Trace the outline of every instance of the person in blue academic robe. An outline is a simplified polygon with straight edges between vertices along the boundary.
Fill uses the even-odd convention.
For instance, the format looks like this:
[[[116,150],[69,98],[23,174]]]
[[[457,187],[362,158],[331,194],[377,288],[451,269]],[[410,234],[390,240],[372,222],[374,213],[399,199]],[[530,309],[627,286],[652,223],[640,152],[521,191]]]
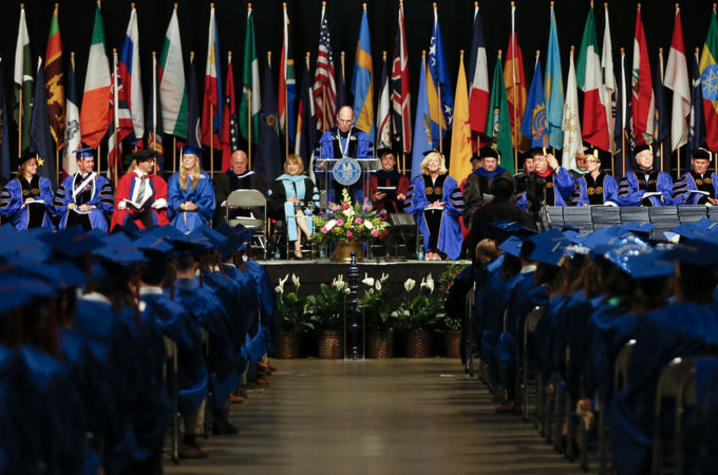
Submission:
[[[84,148],[75,151],[77,156],[78,172],[64,179],[55,193],[54,202],[55,215],[60,218],[59,228],[63,229],[77,225],[81,225],[86,230],[96,229],[107,232],[114,207],[114,199],[112,186],[108,179],[94,172],[94,157],[90,148]]]
[[[444,253],[450,260],[456,260],[461,252],[463,238],[458,218],[463,213],[463,200],[461,192],[455,180],[449,175],[445,165],[444,157],[437,151],[429,151],[420,165],[422,174],[412,180],[411,197],[406,198],[410,203],[408,211],[414,214],[418,228],[424,239],[423,243],[427,260],[440,260],[439,252]]]
[[[641,145],[634,149],[635,160],[638,167],[636,171],[627,172],[619,184],[618,202],[619,206],[663,206],[672,204],[673,180],[669,174],[655,169],[653,152],[651,145]]]
[[[269,200],[268,205],[268,213],[271,218],[283,221],[286,227],[288,241],[294,242],[294,254],[297,259],[302,259],[301,248],[302,233],[309,241],[314,230],[313,214],[320,208],[318,191],[315,184],[304,174],[304,163],[299,155],[289,155],[284,164],[285,173],[279,176],[272,185],[268,193]]]
[[[170,177],[168,184],[168,216],[173,226],[186,234],[191,232],[200,225],[208,223],[214,214],[216,206],[215,196],[211,181],[208,175],[200,169],[199,157],[200,151],[194,147],[186,146],[183,151],[182,164],[181,169]]]
[[[598,156],[598,150],[595,148],[593,153],[588,153],[585,161],[588,168],[587,172],[576,179],[577,189],[572,197],[572,202],[573,206],[599,205],[618,206],[618,186],[614,177],[605,172],[601,171],[601,162]]]
[[[696,205],[709,204],[714,206],[718,204],[718,174],[714,172],[709,174],[708,169],[710,164],[712,155],[710,151],[701,147],[693,152],[691,161],[692,165],[692,169],[683,175],[679,180],[674,183],[672,199],[674,205]]]
[[[16,229],[21,230],[38,227],[45,227],[54,229],[54,225],[50,217],[54,214],[52,185],[49,179],[38,175],[38,160],[32,154],[25,154],[19,158],[19,164],[17,176],[8,182],[0,194],[0,216],[5,220],[11,222]]]
[[[531,214],[537,214],[537,206],[568,206],[576,189],[576,185],[573,177],[566,169],[561,167],[557,159],[551,153],[545,155],[542,148],[534,148],[529,151],[529,156],[533,158],[534,169],[525,180],[525,192],[516,203]]]

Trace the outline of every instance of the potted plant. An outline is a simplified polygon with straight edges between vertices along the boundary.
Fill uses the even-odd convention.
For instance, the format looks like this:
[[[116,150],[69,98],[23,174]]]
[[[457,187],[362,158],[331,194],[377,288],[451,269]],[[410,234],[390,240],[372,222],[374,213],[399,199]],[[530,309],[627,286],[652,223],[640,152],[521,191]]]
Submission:
[[[279,337],[279,343],[278,356],[281,358],[298,358],[300,354],[299,349],[299,334],[314,329],[313,323],[308,320],[305,310],[305,299],[298,296],[298,291],[300,284],[299,278],[293,273],[291,277],[292,283],[295,286],[293,291],[285,290],[285,284],[290,278],[289,274],[279,280],[275,292],[277,295],[277,310],[281,323]]]
[[[385,284],[390,275],[383,272],[380,278],[371,278],[366,273],[362,282],[365,286],[364,293],[359,299],[359,306],[364,313],[367,329],[367,357],[380,359],[392,357],[393,351],[393,336],[391,315],[392,311],[392,303],[388,297]]]
[[[331,243],[335,245],[333,260],[338,262],[351,263],[351,253],[355,251],[357,261],[362,261],[362,244],[372,238],[377,238],[383,235],[388,223],[379,218],[376,212],[369,206],[363,206],[359,203],[352,203],[347,191],[345,188],[342,192],[342,203],[338,204],[330,203],[324,216],[315,216],[315,232],[311,238],[319,245],[327,245]]]
[[[458,276],[466,266],[458,263],[450,263],[439,277],[439,285],[438,291],[444,303],[444,312],[437,314],[437,328],[441,334],[444,342],[444,356],[454,358],[460,357],[461,334],[462,320],[460,316],[452,315],[446,308],[446,300],[457,276]]]
[[[397,318],[397,323],[405,332],[404,342],[405,346],[405,355],[409,357],[423,358],[431,356],[431,330],[434,324],[436,316],[440,308],[441,303],[434,294],[435,283],[430,273],[427,277],[423,278],[419,286],[419,293],[412,299],[408,299],[417,282],[412,279],[407,279],[403,285],[408,296],[391,315]]]
[[[342,357],[342,345],[343,341],[341,329],[343,322],[345,299],[350,292],[348,285],[343,279],[343,275],[338,275],[330,285],[321,283],[319,295],[308,295],[306,308],[315,327],[318,331],[318,354],[320,358],[335,359]]]

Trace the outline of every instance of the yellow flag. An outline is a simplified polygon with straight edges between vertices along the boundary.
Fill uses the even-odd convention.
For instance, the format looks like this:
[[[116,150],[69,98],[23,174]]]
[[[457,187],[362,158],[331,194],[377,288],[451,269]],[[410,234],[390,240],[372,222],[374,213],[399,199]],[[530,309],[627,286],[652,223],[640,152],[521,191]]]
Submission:
[[[472,155],[471,128],[469,120],[469,114],[468,91],[462,51],[460,59],[460,63],[455,95],[453,124],[451,140],[451,151],[449,173],[459,184],[472,172],[470,160]]]

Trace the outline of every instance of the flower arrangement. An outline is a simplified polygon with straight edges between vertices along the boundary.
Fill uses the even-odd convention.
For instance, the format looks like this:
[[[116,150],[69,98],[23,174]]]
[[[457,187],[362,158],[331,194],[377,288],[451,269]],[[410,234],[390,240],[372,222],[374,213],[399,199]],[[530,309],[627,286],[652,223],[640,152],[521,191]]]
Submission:
[[[278,280],[278,285],[274,288],[277,295],[277,310],[281,320],[281,331],[299,333],[314,329],[313,323],[308,320],[305,308],[306,299],[299,297],[298,292],[300,285],[300,278],[292,272],[291,279],[296,290],[285,292],[285,284],[291,278],[287,273],[284,278]]]
[[[434,295],[435,283],[431,274],[429,274],[422,279],[419,285],[419,293],[411,300],[405,299],[395,311],[391,312],[391,316],[397,318],[399,326],[404,329],[411,330],[430,329],[433,325],[443,302]],[[407,294],[411,294],[416,285],[416,281],[410,278],[404,282],[404,288]]]
[[[381,237],[389,224],[382,220],[370,206],[363,206],[359,203],[352,203],[347,191],[345,188],[342,192],[342,204],[329,203],[325,217],[315,216],[316,231],[312,237],[318,244],[326,244],[330,242],[345,241],[366,241],[371,237]]]
[[[340,273],[329,285],[322,283],[320,286],[320,293],[317,295],[311,295],[306,298],[306,309],[315,325],[318,329],[325,330],[335,330],[340,328],[342,323],[345,301],[350,292],[348,283],[343,280],[343,276]]]
[[[439,284],[438,291],[440,297],[445,304],[456,278],[466,267],[466,265],[457,263],[450,263],[439,277]],[[462,320],[450,312],[446,307],[444,312],[437,314],[437,324],[441,329],[453,331],[462,329]]]
[[[358,299],[358,306],[364,310],[368,328],[372,331],[387,331],[391,329],[391,323],[392,303],[387,294],[387,288],[384,284],[389,280],[389,274],[382,273],[380,278],[369,277],[366,273],[362,282],[365,287],[363,295]]]

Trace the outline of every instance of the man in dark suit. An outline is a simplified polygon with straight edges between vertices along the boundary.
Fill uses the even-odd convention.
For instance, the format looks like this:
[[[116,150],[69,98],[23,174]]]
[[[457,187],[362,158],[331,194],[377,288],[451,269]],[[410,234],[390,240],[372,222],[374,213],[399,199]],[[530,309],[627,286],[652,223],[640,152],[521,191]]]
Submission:
[[[262,192],[266,197],[266,186],[264,178],[259,174],[248,168],[248,161],[247,154],[242,150],[235,150],[231,157],[231,167],[224,173],[218,174],[214,180],[214,188],[217,204],[215,216],[215,223],[219,223],[225,221],[226,207],[226,201],[229,195],[234,191],[238,189],[254,189]],[[236,216],[249,216],[249,211],[240,208],[230,209],[230,219]]]

